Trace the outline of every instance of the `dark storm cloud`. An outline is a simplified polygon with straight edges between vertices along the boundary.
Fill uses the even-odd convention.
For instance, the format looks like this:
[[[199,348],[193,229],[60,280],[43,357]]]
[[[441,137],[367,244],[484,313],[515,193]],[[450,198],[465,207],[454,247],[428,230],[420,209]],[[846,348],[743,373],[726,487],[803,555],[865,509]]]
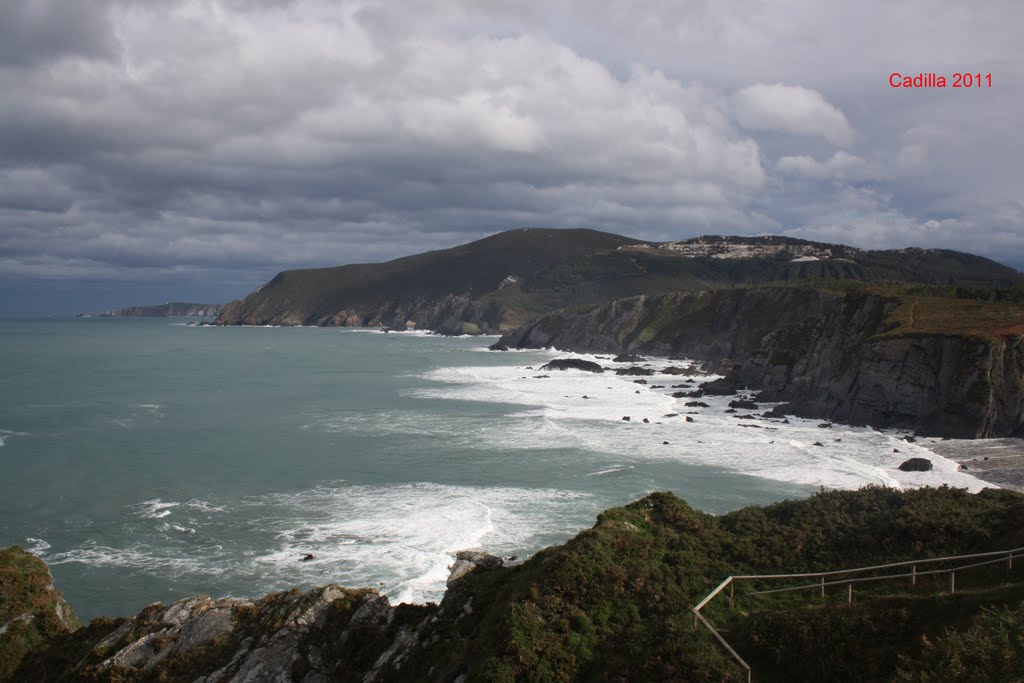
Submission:
[[[916,245],[961,248],[1024,265],[1019,163],[1024,146],[1014,127],[1024,116],[1022,53],[1015,32],[1024,10],[1009,0],[953,8],[933,2],[887,3],[739,2],[486,2],[462,0],[411,3],[227,0],[145,2],[32,0],[0,11],[0,277],[207,283],[211,299],[239,295],[282,268],[380,259],[442,247],[521,225],[588,226],[656,240],[704,233],[782,233],[876,247]],[[890,71],[992,71],[992,89],[896,91],[887,84]]]
[[[116,54],[117,49],[111,24],[103,6],[91,0],[76,0],[72,3],[61,0],[16,0],[0,4],[0,65],[30,66],[66,57],[109,58]]]

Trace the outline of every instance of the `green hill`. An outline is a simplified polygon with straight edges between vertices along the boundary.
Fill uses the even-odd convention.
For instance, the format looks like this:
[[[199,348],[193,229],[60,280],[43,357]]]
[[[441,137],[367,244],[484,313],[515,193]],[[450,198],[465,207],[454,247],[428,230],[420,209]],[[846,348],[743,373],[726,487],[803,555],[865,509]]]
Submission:
[[[839,282],[910,283],[972,287],[1013,287],[1024,283],[1019,272],[984,258],[952,251],[917,249],[872,251],[781,237],[702,237],[678,242],[646,243],[627,237],[588,230],[558,230],[530,228],[505,232],[468,244],[375,264],[356,264],[327,268],[285,271],[241,301],[231,302],[218,319],[219,324],[341,325],[405,327],[407,323],[445,333],[492,332],[511,328],[537,315],[566,306],[603,302],[614,298],[700,288],[716,288],[775,283]]]

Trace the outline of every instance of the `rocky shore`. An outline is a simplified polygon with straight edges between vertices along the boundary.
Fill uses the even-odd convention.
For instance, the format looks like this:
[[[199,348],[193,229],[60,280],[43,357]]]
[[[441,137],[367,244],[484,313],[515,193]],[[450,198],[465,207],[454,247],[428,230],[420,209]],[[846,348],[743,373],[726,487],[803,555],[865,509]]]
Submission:
[[[0,681],[47,681],[224,683],[361,681],[502,682],[510,681],[651,680],[743,681],[747,678],[706,630],[692,628],[689,609],[726,575],[806,571],[1016,548],[1024,545],[1024,494],[989,489],[975,495],[949,488],[903,491],[874,487],[856,491],[826,491],[807,499],[744,509],[718,517],[698,512],[670,494],[658,493],[600,514],[595,525],[564,544],[550,547],[513,566],[485,553],[466,551],[455,555],[447,592],[439,604],[393,606],[375,590],[328,586],[277,593],[256,599],[194,597],[147,607],[134,617],[101,618],[74,630],[73,616],[56,606],[43,564],[18,548],[0,551],[1,603],[17,624],[45,620],[53,626],[27,647],[11,638],[11,618],[0,624]],[[857,599],[860,614],[848,628],[837,628],[835,610],[824,627],[817,612],[790,615],[798,622],[772,625],[771,649],[756,637],[738,645],[757,658],[757,673],[770,680],[805,680],[823,656],[844,663],[828,669],[834,681],[888,680],[898,667],[925,666],[900,655],[917,653],[924,634],[962,623],[994,601],[1019,605],[1024,585],[999,568],[999,589],[981,602],[974,591],[954,611],[930,609],[954,604],[952,597],[929,598],[946,583],[923,580],[895,623],[889,602],[874,609],[866,596]],[[43,578],[13,591],[11,579],[25,575]]]
[[[541,317],[504,335],[492,349],[555,347],[578,352],[641,353],[695,358],[726,376],[717,388],[729,392],[745,387],[757,392],[757,401],[786,402],[791,414],[873,427],[909,429],[920,435],[965,438],[1024,436],[1024,334],[1014,328],[1000,334],[953,334],[914,328],[898,329],[892,318],[903,303],[891,297],[864,292],[839,294],[813,289],[763,288],[684,292],[653,297],[639,296],[600,305],[561,310]]]
[[[957,440],[942,440],[930,439],[924,442],[925,446],[937,454],[954,460],[976,477],[999,486],[1024,492],[1024,438],[1002,438],[998,439]]]

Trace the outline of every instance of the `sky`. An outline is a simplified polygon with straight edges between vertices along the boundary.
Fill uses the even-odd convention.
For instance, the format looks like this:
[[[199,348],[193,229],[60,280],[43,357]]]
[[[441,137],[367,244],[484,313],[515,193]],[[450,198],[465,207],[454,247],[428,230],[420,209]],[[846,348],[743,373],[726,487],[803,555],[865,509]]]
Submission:
[[[588,227],[654,241],[705,234],[778,234],[872,248],[926,247],[960,249],[1024,269],[1024,40],[1024,4],[1017,0],[960,1],[626,0],[415,0],[383,2],[333,0],[17,0],[0,3],[0,311],[85,311],[174,300],[221,302],[241,297],[283,269],[378,261],[466,242],[517,227]],[[892,73],[943,75],[946,88],[893,88]],[[983,87],[952,88],[955,73],[982,74]]]

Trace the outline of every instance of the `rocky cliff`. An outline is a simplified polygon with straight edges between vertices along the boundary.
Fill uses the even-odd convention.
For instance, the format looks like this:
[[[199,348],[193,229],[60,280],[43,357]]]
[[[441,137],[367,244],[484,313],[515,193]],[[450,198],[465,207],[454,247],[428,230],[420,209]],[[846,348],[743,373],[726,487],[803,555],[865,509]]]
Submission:
[[[225,306],[221,304],[208,304],[177,302],[171,302],[164,304],[129,307],[109,310],[102,313],[102,317],[211,317],[220,315]]]
[[[47,567],[41,560],[18,547],[0,549],[0,681],[15,680],[12,675],[27,652],[59,635],[68,633],[80,627],[75,614],[62,595],[54,586],[52,578]]]
[[[593,528],[511,567],[484,553],[460,553],[453,566],[448,590],[440,605],[392,605],[374,590],[353,590],[332,586],[274,594],[257,600],[190,598],[167,606],[154,604],[132,618],[98,619],[71,634],[59,635],[27,655],[12,678],[17,681],[163,682],[220,683],[363,681],[491,682],[610,681],[746,681],[746,677],[705,629],[694,629],[689,609],[729,574],[804,571],[1013,548],[1024,545],[1020,519],[1024,511],[1024,495],[993,489],[974,495],[951,489],[903,491],[872,487],[858,492],[829,491],[805,500],[748,508],[718,517],[698,512],[670,494],[656,493],[627,506],[602,512]],[[806,676],[785,675],[786,669],[807,670],[808,652],[826,652],[843,666],[831,666],[829,681],[885,680],[897,665],[896,655],[919,648],[922,635],[942,628],[955,617],[928,612],[922,620],[904,614],[894,626],[887,611],[875,622],[865,597],[863,619],[844,631],[808,629],[805,621],[793,625],[794,637],[778,640],[754,674],[767,680],[809,680]],[[914,612],[947,578],[929,584],[923,579],[909,611]],[[998,595],[1004,603],[1024,597],[1023,583]],[[976,593],[962,609],[969,615],[980,611]],[[722,606],[708,611],[714,619],[728,618]],[[1000,566],[998,584],[1009,579]],[[1012,581],[1024,570],[1017,562]],[[957,586],[971,579],[961,573]]]
[[[500,331],[513,328],[533,317],[566,306],[595,303],[638,294],[652,295],[680,290],[780,282],[837,281],[879,282],[883,281],[1007,287],[1024,283],[1024,278],[1014,270],[983,258],[952,251],[915,249],[872,251],[780,237],[705,237],[665,243],[642,243],[627,237],[588,230],[556,230],[532,228],[505,232],[465,245],[376,264],[362,264],[282,272],[243,299],[229,304],[217,320],[217,324],[417,327],[450,334]]]
[[[712,368],[727,373],[732,385],[760,390],[759,400],[788,402],[791,414],[876,426],[907,428],[927,435],[973,437],[1024,435],[1024,328],[1014,327],[1024,321],[1024,311],[1011,305],[982,308],[966,300],[856,291],[845,294],[813,289],[768,287],[679,293],[654,297],[638,297],[548,314],[505,335],[495,347],[533,348],[544,347],[596,352],[631,352],[686,356],[707,361]],[[970,329],[972,319],[987,323],[983,329]]]

